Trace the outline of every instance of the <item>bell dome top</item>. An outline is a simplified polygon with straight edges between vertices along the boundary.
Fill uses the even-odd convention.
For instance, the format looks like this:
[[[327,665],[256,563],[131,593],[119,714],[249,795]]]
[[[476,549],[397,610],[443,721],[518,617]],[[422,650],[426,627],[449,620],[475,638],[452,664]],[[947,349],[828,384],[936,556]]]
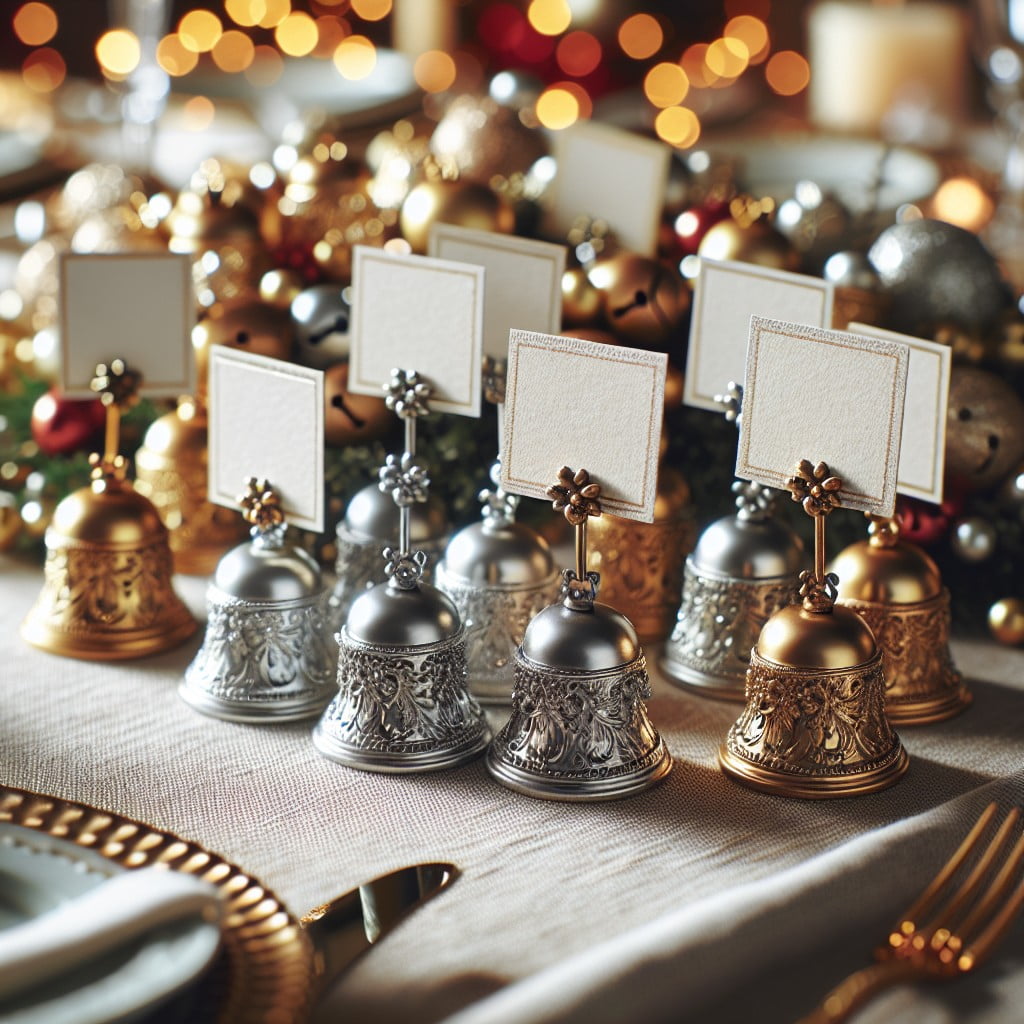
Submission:
[[[837,604],[827,613],[810,611],[799,604],[792,604],[773,614],[762,628],[755,648],[761,657],[787,667],[829,670],[850,668],[868,662],[877,652],[875,637],[863,618],[850,608]]]
[[[641,646],[635,629],[628,619],[607,605],[595,603],[590,611],[577,611],[557,602],[545,608],[529,623],[521,647],[522,653],[532,661],[553,669],[597,672],[624,666],[635,660],[641,652]]]

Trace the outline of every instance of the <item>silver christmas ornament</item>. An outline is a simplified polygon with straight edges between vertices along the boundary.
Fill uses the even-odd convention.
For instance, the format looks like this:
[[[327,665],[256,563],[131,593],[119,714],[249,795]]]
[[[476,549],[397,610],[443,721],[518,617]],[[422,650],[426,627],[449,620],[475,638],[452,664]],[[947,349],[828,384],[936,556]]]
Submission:
[[[973,563],[985,561],[994,553],[998,542],[998,536],[995,527],[981,516],[972,516],[958,520],[953,526],[951,542],[954,553],[963,561]]]
[[[253,524],[252,539],[228,552],[220,561],[207,591],[207,625],[203,644],[186,671],[179,693],[197,711],[227,720],[255,723],[304,719],[320,713],[334,691],[335,648],[330,639],[326,618],[327,591],[316,563],[306,552],[290,543],[274,492],[263,482],[252,479],[242,501],[248,520]]]
[[[299,363],[322,370],[349,357],[349,338],[350,306],[346,296],[349,288],[335,283],[313,285],[299,293],[291,302],[290,312]]]

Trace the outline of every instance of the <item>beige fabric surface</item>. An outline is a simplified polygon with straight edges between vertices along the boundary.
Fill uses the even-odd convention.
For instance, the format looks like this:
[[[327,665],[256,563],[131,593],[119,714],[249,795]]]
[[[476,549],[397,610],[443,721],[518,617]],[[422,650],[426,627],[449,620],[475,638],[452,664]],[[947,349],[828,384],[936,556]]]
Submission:
[[[1024,802],[1024,653],[978,642],[958,643],[954,652],[975,690],[975,705],[959,719],[901,733],[912,760],[907,777],[887,792],[849,800],[797,801],[755,793],[726,780],[716,766],[716,750],[739,709],[686,693],[657,680],[649,710],[677,762],[665,784],[632,800],[585,806],[532,800],[495,785],[479,761],[457,770],[407,777],[366,775],[320,758],[304,725],[256,727],[223,723],[194,713],[175,693],[181,674],[199,644],[199,636],[175,652],[134,663],[96,664],[58,658],[27,647],[16,633],[41,584],[40,567],[0,558],[0,781],[105,807],[191,838],[243,866],[299,912],[390,868],[422,860],[451,859],[464,873],[452,889],[417,912],[357,965],[333,992],[328,1005],[353,1020],[430,1023],[456,1013],[459,1024],[514,1021],[731,1020],[766,1024],[797,1018],[846,971],[864,964],[881,929],[948,853],[987,798]],[[899,990],[873,1006],[863,1021],[966,1021],[976,1024],[1018,1019],[1024,1000],[1023,930],[1018,926],[995,963],[965,982],[935,990]],[[178,589],[200,613],[204,581],[184,577]]]

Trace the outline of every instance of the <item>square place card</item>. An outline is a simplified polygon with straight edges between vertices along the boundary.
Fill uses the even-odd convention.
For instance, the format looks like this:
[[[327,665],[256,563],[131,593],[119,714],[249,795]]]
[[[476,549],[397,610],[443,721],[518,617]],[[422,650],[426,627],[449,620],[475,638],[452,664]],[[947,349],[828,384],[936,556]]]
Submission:
[[[939,504],[943,499],[943,487],[948,398],[951,370],[952,351],[949,346],[859,323],[850,323],[847,328],[850,333],[906,344],[910,352],[904,419],[909,428],[903,431],[897,479],[897,493]]]
[[[802,459],[827,463],[830,473],[842,479],[840,496],[844,506],[883,516],[893,515],[909,361],[909,348],[894,342],[755,316],[751,318],[742,419],[735,475],[780,489]]]
[[[714,411],[722,411],[714,396],[724,394],[730,381],[743,383],[751,315],[821,327],[831,326],[835,286],[821,279],[739,262],[715,261],[701,258],[699,274],[696,279],[687,358],[683,399],[685,404]]]
[[[318,370],[217,345],[210,349],[209,393],[208,497],[211,502],[238,509],[238,499],[250,477],[267,480],[279,497],[288,524],[318,532],[324,529],[325,502],[324,485],[324,373]]]
[[[666,144],[615,127],[584,120],[553,135],[552,147],[557,167],[556,175],[549,188],[548,213],[549,228],[556,234],[565,235],[577,217],[584,215],[605,220],[623,247],[646,256],[655,256],[662,203],[668,179],[671,150]]]
[[[560,245],[492,232],[480,231],[442,223],[432,226],[427,253],[432,257],[481,266],[485,269],[483,354],[504,362],[506,358],[509,332],[512,328],[545,333],[556,333],[561,327],[562,292],[561,284],[566,262],[566,248]]]
[[[481,415],[484,267],[421,256],[392,253],[376,248],[356,246],[353,251],[352,309],[350,331],[349,391],[380,397],[393,369],[417,372],[434,389],[429,402],[430,410],[476,417]]]
[[[151,253],[122,253],[88,254],[64,253],[60,259],[60,336],[61,354],[60,387],[69,398],[96,398],[90,386],[97,365],[119,358],[142,375],[141,390],[149,397],[177,397],[195,391],[195,365],[190,334],[195,321],[190,258],[183,254]]]
[[[592,481],[600,486],[603,511],[625,518],[653,522],[667,358],[666,354],[613,346],[578,339],[513,330],[510,337],[500,485],[511,492],[547,500],[546,492],[563,466],[587,470]]]

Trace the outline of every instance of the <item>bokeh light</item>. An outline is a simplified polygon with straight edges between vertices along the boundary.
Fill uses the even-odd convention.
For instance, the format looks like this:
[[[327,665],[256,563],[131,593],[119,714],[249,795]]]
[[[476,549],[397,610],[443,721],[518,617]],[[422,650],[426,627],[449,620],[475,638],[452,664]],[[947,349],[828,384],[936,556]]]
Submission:
[[[637,60],[644,60],[654,55],[663,46],[664,34],[658,21],[652,15],[640,13],[632,16],[623,21],[619,27],[617,36],[620,47],[627,56]]]
[[[715,78],[717,85],[720,79],[733,80],[745,71],[749,63],[749,49],[740,39],[732,37],[724,37],[715,40],[709,45],[705,55],[705,62],[708,69]]]
[[[175,33],[162,38],[157,45],[156,52],[156,58],[160,67],[170,75],[175,76],[184,76],[194,69],[198,62],[198,54],[184,47],[179,36]]]
[[[264,11],[258,22],[259,27],[273,29],[285,19],[291,12],[291,5],[290,0],[262,0]]]
[[[34,51],[28,55],[22,65],[22,77],[25,84],[35,92],[46,93],[51,92],[62,84],[66,76],[66,66],[63,58],[55,49],[44,47]]]
[[[224,7],[226,15],[236,24],[242,27],[253,27],[257,25],[265,13],[265,0],[225,0]]]
[[[199,133],[208,129],[213,122],[216,110],[213,102],[205,96],[193,96],[183,105],[183,123],[186,130]]]
[[[713,86],[718,80],[718,76],[711,71],[706,61],[706,56],[710,45],[703,43],[696,43],[686,48],[680,60],[681,65],[691,85],[698,88],[707,88]]]
[[[575,94],[563,86],[554,86],[546,89],[538,98],[536,104],[536,116],[541,125],[550,130],[562,130],[574,124],[580,117],[580,104]]]
[[[31,2],[23,5],[15,12],[12,23],[15,34],[22,43],[28,46],[42,46],[53,38],[58,28],[58,20],[54,10],[45,3]]]
[[[140,45],[137,37],[132,32],[122,29],[115,29],[104,33],[97,41],[95,48],[96,57],[104,74],[112,78],[123,78],[130,74],[138,65],[140,58]]]
[[[179,22],[177,31],[183,45],[188,49],[198,53],[210,52],[220,38],[223,30],[221,22],[217,15],[210,11],[202,9],[196,9],[183,16]]]
[[[255,47],[249,36],[240,31],[232,29],[224,32],[213,48],[212,57],[218,68],[225,72],[232,73],[242,72],[252,64],[254,57]]]
[[[794,51],[786,50],[775,53],[769,60],[765,68],[766,79],[770,88],[779,95],[786,96],[795,95],[807,87],[810,79],[810,69],[806,59]]]
[[[279,51],[273,46],[263,44],[255,47],[253,63],[245,70],[245,77],[251,84],[257,87],[266,87],[275,83],[283,73],[284,63]]]
[[[456,65],[454,59],[445,52],[438,50],[430,50],[420,55],[415,61],[413,71],[415,79],[418,85],[427,92],[434,93],[442,92],[450,88],[454,84],[456,77]]]
[[[375,45],[365,36],[356,34],[348,37],[339,44],[333,55],[333,62],[342,76],[349,80],[358,80],[368,77],[373,71],[377,61]]]
[[[935,218],[955,225],[973,233],[977,233],[990,222],[994,213],[994,202],[975,179],[965,176],[954,176],[943,182],[935,193],[932,202],[932,213]]]
[[[740,15],[728,21],[723,32],[723,37],[727,39],[734,39],[743,43],[747,50],[750,64],[758,64],[768,57],[769,37],[767,28],[764,22],[757,18],[750,15]]]
[[[282,52],[289,56],[298,57],[306,56],[313,51],[317,44],[318,34],[316,23],[310,15],[304,12],[292,12],[275,27],[275,39]]]
[[[312,55],[316,57],[330,59],[338,45],[345,37],[351,33],[351,29],[346,20],[336,15],[322,15],[316,19],[317,37],[317,43]]]
[[[589,32],[577,30],[569,33],[560,40],[556,49],[556,58],[560,68],[566,74],[576,77],[584,77],[596,70],[602,59],[602,48],[598,39]]]
[[[351,5],[352,11],[359,17],[366,21],[379,21],[390,15],[393,5],[392,0],[352,0]]]
[[[655,120],[655,131],[660,139],[678,148],[686,148],[695,144],[700,136],[700,123],[695,113],[687,108],[679,106],[673,106],[660,111]]]
[[[668,62],[662,62],[653,66],[644,78],[644,94],[653,105],[663,108],[680,104],[689,90],[689,81],[685,72],[679,64]]]
[[[566,0],[531,0],[527,15],[530,25],[538,32],[544,35],[553,36],[559,35],[568,29],[572,20],[572,12]]]

